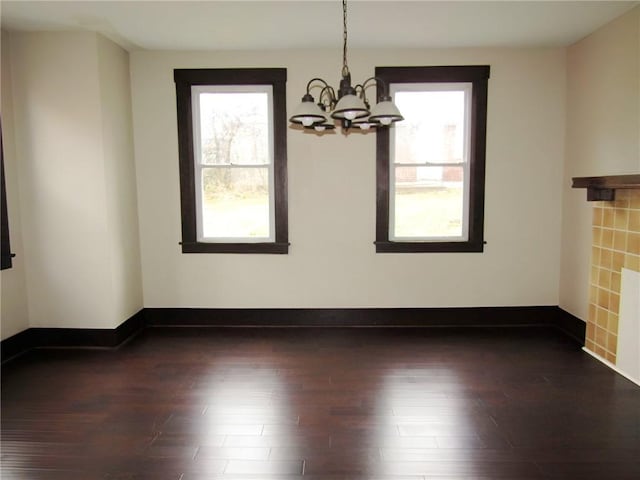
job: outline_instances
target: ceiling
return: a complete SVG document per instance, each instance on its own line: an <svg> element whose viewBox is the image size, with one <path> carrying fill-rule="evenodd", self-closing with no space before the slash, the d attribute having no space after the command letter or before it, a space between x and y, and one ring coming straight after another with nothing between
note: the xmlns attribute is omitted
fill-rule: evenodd
<svg viewBox="0 0 640 480"><path fill-rule="evenodd" d="M120 1L61 1L1 0L1 28L12 30L87 30L101 33L129 50L146 49L197 50L338 47L342 46L342 8L339 0L257 1L170 1L156 0ZM565 46L572 44L640 3L635 1L406 1L350 0L348 7L349 47L387 47L505 47Z"/></svg>

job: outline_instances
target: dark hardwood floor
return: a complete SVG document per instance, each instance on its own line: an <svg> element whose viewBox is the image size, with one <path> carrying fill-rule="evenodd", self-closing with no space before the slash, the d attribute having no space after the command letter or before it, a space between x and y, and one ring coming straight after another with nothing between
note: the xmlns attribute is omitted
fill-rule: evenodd
<svg viewBox="0 0 640 480"><path fill-rule="evenodd" d="M466 479L616 479L640 479L640 388L600 364L553 330L518 328L507 329L263 328L160 329L152 327L118 350L36 350L7 363L2 367L2 479L91 480L96 479L195 480L212 479L387 480Z"/></svg>

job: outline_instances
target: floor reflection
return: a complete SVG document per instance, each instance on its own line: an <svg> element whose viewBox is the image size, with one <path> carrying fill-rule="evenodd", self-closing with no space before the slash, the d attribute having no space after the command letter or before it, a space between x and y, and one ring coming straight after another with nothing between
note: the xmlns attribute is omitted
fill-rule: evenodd
<svg viewBox="0 0 640 480"><path fill-rule="evenodd" d="M418 367L414 365L408 368L398 368L388 372L385 376L384 387L380 390L379 401L380 407L388 412L386 421L397 428L396 434L381 439L380 448L381 460L377 470L387 475L475 474L472 464L466 462L464 472L442 463L468 459L470 453L461 449L480 442L477 427L478 400L469 395L463 380L455 369L439 365Z"/></svg>
<svg viewBox="0 0 640 480"><path fill-rule="evenodd" d="M290 390L297 388L280 372L287 359L270 351L260 364L238 364L219 358L227 367L216 374L209 373L194 383L191 391L202 393L206 398L206 406L201 418L197 419L206 433L205 438L216 439L224 437L220 445L199 448L194 460L207 472L217 471L220 465L223 473L231 475L240 474L280 475L303 474L304 460L298 450L299 442L293 441L299 420L289 401ZM273 451L275 445L285 445L289 454L287 459Z"/></svg>

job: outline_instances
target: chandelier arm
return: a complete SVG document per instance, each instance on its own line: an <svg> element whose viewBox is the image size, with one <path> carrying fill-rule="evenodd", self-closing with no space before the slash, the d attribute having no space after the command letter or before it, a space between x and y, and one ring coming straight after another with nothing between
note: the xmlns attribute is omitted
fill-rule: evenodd
<svg viewBox="0 0 640 480"><path fill-rule="evenodd" d="M386 81L379 77L375 76L369 78L363 82L363 89L366 88L369 82L374 81L377 85L381 87L381 93L378 97L378 101L389 98L390 100L389 87Z"/></svg>
<svg viewBox="0 0 640 480"><path fill-rule="evenodd" d="M328 83L323 79L318 77L314 78L312 78L307 84L306 89L306 93L309 94L311 89L312 83L317 81L322 83L324 85L323 90L328 87L330 87Z"/></svg>
<svg viewBox="0 0 640 480"><path fill-rule="evenodd" d="M326 95L327 98L329 103L328 106L331 110L337 101L335 91L333 87L329 85L326 85L322 90L320 93L319 98L319 102L324 105L323 101L323 97Z"/></svg>
<svg viewBox="0 0 640 480"><path fill-rule="evenodd" d="M368 110L370 109L370 105L367 98L365 88L366 88L366 84L369 79L362 84L357 84L354 88L355 92L356 91L357 96L360 91L359 95Z"/></svg>

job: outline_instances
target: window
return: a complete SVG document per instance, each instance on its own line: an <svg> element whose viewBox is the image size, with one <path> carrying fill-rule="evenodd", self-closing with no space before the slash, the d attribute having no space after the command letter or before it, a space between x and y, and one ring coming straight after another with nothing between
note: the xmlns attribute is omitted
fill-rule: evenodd
<svg viewBox="0 0 640 480"><path fill-rule="evenodd" d="M376 75L388 82L393 98L406 120L397 123L391 128L380 128L377 133L377 197L376 252L483 252L484 191L487 91L490 66L447 66L443 67L376 67Z"/></svg>
<svg viewBox="0 0 640 480"><path fill-rule="evenodd" d="M2 132L0 126L0 196L1 208L0 206L1 221L0 225L1 233L0 269L4 270L12 267L12 258L13 256L11 252L8 221L7 202L4 168L4 163L2 139Z"/></svg>
<svg viewBox="0 0 640 480"><path fill-rule="evenodd" d="M286 126L286 69L267 68L260 69L174 69L177 98L183 253L288 253Z"/></svg>

